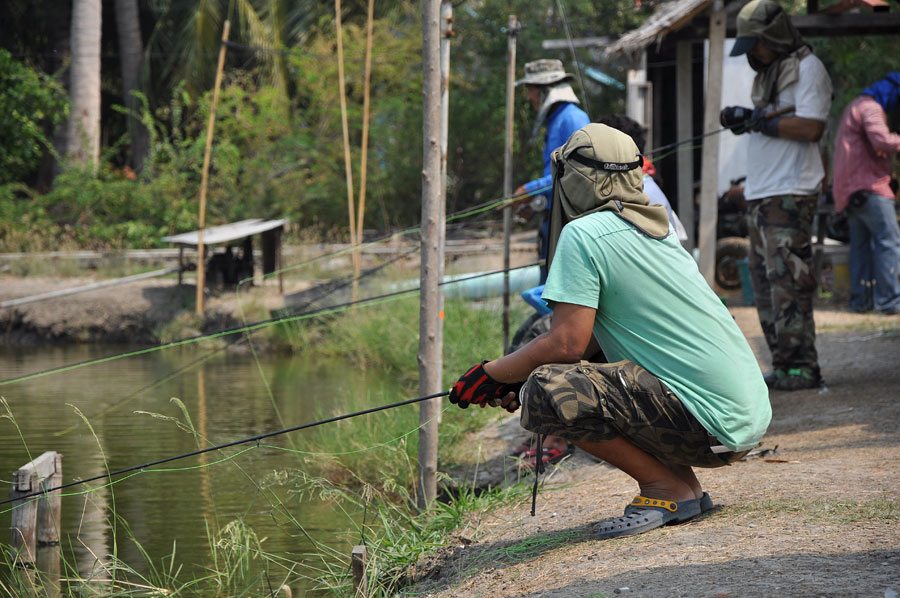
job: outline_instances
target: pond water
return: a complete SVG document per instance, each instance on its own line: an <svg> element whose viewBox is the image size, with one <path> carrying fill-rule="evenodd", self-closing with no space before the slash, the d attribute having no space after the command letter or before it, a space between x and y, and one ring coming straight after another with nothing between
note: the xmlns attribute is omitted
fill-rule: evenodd
<svg viewBox="0 0 900 598"><path fill-rule="evenodd" d="M213 446L347 412L347 402L339 401L328 407L336 396L362 397L356 408L373 407L381 398L367 399L367 389L385 384L373 372L362 373L337 362L308 363L288 356L262 358L189 346L122 358L0 386L14 420L0 418L0 483L8 488L12 472L46 450L63 454L64 483L196 450L197 439L173 420L185 421L172 396L182 400L197 432ZM62 544L82 576L90 575L97 556L112 553L114 542L120 559L142 572L146 570L146 561L129 537L124 525L111 519L112 507L157 565L176 548L176 562L199 574L211 563L207 525L216 530L236 519L243 519L264 542L264 550L298 560L317 550L296 525L284 526L286 517L294 517L312 537L344 554L350 553L352 523L346 515L316 500L290 501L286 513L272 507L274 501L288 496L289 486L277 472L303 469L303 461L294 453L249 445L162 465L177 471L146 472L85 495L64 496L62 506ZM54 347L0 349L0 381L118 353L123 347L70 345ZM279 436L265 440L265 444L291 447L291 437ZM9 529L10 513L0 513L0 529ZM251 449L231 460L215 462L244 448ZM85 487L75 487L65 492L79 492Z"/></svg>

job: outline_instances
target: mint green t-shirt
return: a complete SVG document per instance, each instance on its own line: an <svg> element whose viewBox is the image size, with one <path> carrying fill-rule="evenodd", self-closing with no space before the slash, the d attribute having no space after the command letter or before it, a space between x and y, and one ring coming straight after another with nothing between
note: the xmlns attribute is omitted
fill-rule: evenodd
<svg viewBox="0 0 900 598"><path fill-rule="evenodd" d="M771 419L768 391L757 362L745 338L731 315L700 274L695 262L671 233L662 242L649 238L612 212L604 211L584 216L566 225L561 234L542 297L545 301L570 303L598 309L592 331L610 363L628 359L640 365L663 381L707 430L733 451L747 450L759 443Z"/></svg>

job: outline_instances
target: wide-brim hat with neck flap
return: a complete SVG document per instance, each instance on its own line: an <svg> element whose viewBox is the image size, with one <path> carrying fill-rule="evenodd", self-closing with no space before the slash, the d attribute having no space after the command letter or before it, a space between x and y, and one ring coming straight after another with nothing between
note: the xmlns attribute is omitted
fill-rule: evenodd
<svg viewBox="0 0 900 598"><path fill-rule="evenodd" d="M603 124L591 123L573 133L565 144L553 152L551 159L553 178L553 189L548 248L548 268L551 262L562 228L570 221L598 211L609 210L632 225L640 232L656 240L664 239L669 233L669 222L666 208L660 205L650 205L650 199L643 191L642 157L632 138L623 132Z"/></svg>
<svg viewBox="0 0 900 598"><path fill-rule="evenodd" d="M565 72L561 61L557 59L541 59L526 63L524 67L525 76L515 82L516 87L523 84L540 86L551 85L563 81L570 81L574 79L573 75Z"/></svg>
<svg viewBox="0 0 900 598"><path fill-rule="evenodd" d="M737 56L748 53L758 41L762 40L769 49L781 54L789 53L804 43L799 34L793 26L790 17L781 6L772 0L752 0L741 8L736 18L737 36L729 56Z"/></svg>

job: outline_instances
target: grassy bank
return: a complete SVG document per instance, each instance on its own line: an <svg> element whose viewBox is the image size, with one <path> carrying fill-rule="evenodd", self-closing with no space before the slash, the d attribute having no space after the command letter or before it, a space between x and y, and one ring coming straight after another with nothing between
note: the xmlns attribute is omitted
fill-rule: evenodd
<svg viewBox="0 0 900 598"><path fill-rule="evenodd" d="M477 493L469 487L447 495L426 514L417 513L413 493L416 471L418 408L409 406L310 430L308 434L292 435L287 446L264 445L259 448L296 452L297 467L279 472L246 472L255 487L254 501L277 521L289 536L308 537L310 532L294 516L310 498L345 514L347 543L358 543L363 537L369 551L369 585L372 595L393 595L404 583L408 568L424 555L449 542L449 535L469 513L486 511L492 504L506 504L528 495L525 488ZM349 595L352 581L345 542L327 545L314 541L315 550L300 556L271 552L250 525L241 520L208 522L209 562L186 563L174 545L169 555L147 554L130 528L141 529L140 521L125 521L114 507L106 515L116 526L112 555L99 555L95 574L87 575L75 556L80 550L77 539L62 544L62 576L67 578L62 596L276 596L281 585L311 587L323 595ZM359 396L327 392L310 421L399 401L418 395L416 356L418 345L418 297L410 297L270 326L252 335L253 343L276 341L295 355L292 365L331 362L372 374L367 391ZM495 357L501 352L501 307L498 300L480 304L449 300L445 307L444 387L448 387L458 374L479 359ZM472 450L462 440L468 432L495 420L499 413L477 409L461 410L447 404L441 418L440 471ZM28 595L33 579L28 572L12 567L0 576L0 595ZM196 434L185 407L178 423L186 434ZM123 560L126 545L144 556L138 559ZM249 318L265 315L260 306L246 306ZM274 393L280 393L277 370L270 372ZM528 313L524 305L512 317L513 326Z"/></svg>

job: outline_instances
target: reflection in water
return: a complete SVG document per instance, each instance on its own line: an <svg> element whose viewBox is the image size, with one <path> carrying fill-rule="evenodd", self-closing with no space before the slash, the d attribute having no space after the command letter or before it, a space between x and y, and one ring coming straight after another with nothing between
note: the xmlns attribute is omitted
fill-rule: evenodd
<svg viewBox="0 0 900 598"><path fill-rule="evenodd" d="M206 448L208 444L207 412L205 371L201 368L197 370L197 446L198 450ZM199 471L201 483L201 494L204 506L201 515L214 534L215 532L214 521L210 521L213 510L213 505L210 480L210 473L208 469L208 453L199 455L199 460L202 467Z"/></svg>
<svg viewBox="0 0 900 598"><path fill-rule="evenodd" d="M108 511L109 489L105 487L101 487L90 493L84 495L72 506L79 505L81 512L76 537L76 541L82 549L77 551L76 556L77 571L82 580L90 580L91 585L99 585L112 578L108 571L110 550L109 535L110 529L109 522L110 512ZM97 462L94 473L88 475L98 475L105 472L102 463Z"/></svg>
<svg viewBox="0 0 900 598"><path fill-rule="evenodd" d="M334 415L347 407L347 397L366 397L369 386L384 387L384 381L360 373L342 363L306 363L289 357L267 358L259 367L252 356L218 352L208 359L196 348L162 351L79 368L0 387L0 395L8 401L25 441L10 420L0 420L0 461L8 472L34 455L52 449L66 456L65 483L195 450L199 441L204 447L281 429L276 407L287 427ZM258 485L264 480L288 480L290 476L275 474L304 467L299 457L289 452L253 448L232 461L217 462L240 451L241 447L168 464L169 472L147 472L84 495L63 497L62 546L83 578L103 579L108 556L115 547L117 557L142 572L148 569L142 551L131 540L132 535L159 569L175 551L175 562L199 574L211 565L207 535L240 517L265 541L266 552L299 556L317 550L294 526L281 526L287 517L272 506L286 499L289 485L269 484L263 492ZM117 347L62 346L34 348L0 348L0 380L113 354ZM300 504L292 500L289 519L296 518L315 539L348 554L349 541L341 535L352 525L329 506L313 500ZM173 397L183 401L196 428L196 436L184 426L184 418ZM267 439L267 443L284 447L292 445L288 438ZM9 528L9 513L0 515L0 530ZM75 411L82 412L96 434L97 440ZM112 507L128 528L115 523Z"/></svg>

